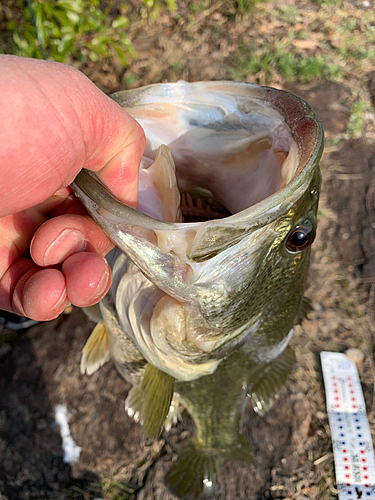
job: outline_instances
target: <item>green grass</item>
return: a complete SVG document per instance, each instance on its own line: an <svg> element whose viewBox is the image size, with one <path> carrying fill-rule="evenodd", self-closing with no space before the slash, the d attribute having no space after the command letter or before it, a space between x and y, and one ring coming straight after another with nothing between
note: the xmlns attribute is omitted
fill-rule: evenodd
<svg viewBox="0 0 375 500"><path fill-rule="evenodd" d="M346 128L346 133L353 137L359 136L362 130L364 123L364 113L370 110L369 105L365 102L361 100L356 100L352 105L350 111L350 116Z"/></svg>
<svg viewBox="0 0 375 500"><path fill-rule="evenodd" d="M195 14L203 11L210 7L210 0L193 0L193 1L189 3L189 8L191 12Z"/></svg>
<svg viewBox="0 0 375 500"><path fill-rule="evenodd" d="M123 81L125 84L125 85L129 87L130 86L134 83L136 82L136 77L131 73L126 73L128 74L124 75Z"/></svg>
<svg viewBox="0 0 375 500"><path fill-rule="evenodd" d="M244 13L248 12L252 10L259 4L265 1L266 0L237 0L236 2L238 10L242 13Z"/></svg>
<svg viewBox="0 0 375 500"><path fill-rule="evenodd" d="M302 55L294 51L291 43L282 43L276 41L273 46L254 51L248 48L240 48L240 55L234 59L232 68L229 69L229 74L232 79L237 80L243 80L248 76L263 72L267 82L273 74L277 73L286 80L293 81L297 80L305 82L324 78L330 80L338 80L343 76L342 71L339 65L329 62L327 56Z"/></svg>
<svg viewBox="0 0 375 500"><path fill-rule="evenodd" d="M283 20L284 20L290 24L294 24L299 13L298 9L293 5L289 5L285 6L281 6L281 11Z"/></svg>
<svg viewBox="0 0 375 500"><path fill-rule="evenodd" d="M106 9L102 9L100 0L58 0L54 2L34 0L30 2L37 33L35 32L29 10L24 0L20 4L22 15L21 22L9 20L7 24L7 30L13 34L14 47L12 52L17 55L35 58L47 58L59 62L67 62L73 60L77 60L84 64L87 58L96 61L108 58L116 58L123 67L127 65L127 56L135 55L130 41L126 35L126 30L130 21L122 14L111 20Z"/></svg>
<svg viewBox="0 0 375 500"><path fill-rule="evenodd" d="M135 500L136 496L133 491L122 484L113 479L104 479L101 483L102 488L105 499L110 500Z"/></svg>
<svg viewBox="0 0 375 500"><path fill-rule="evenodd" d="M342 2L342 0L311 0L312 2L320 6L331 7L337 7L341 6Z"/></svg>

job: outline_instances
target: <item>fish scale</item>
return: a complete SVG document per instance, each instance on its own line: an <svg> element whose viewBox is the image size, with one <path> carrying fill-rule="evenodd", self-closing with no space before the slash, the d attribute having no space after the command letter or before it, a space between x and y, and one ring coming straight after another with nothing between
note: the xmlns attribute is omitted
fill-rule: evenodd
<svg viewBox="0 0 375 500"><path fill-rule="evenodd" d="M375 464L373 446L368 422L363 394L357 370L354 362L342 353L321 352L321 358L326 395L326 403L331 431L336 473L337 488L339 492L339 500L375 500Z"/></svg>

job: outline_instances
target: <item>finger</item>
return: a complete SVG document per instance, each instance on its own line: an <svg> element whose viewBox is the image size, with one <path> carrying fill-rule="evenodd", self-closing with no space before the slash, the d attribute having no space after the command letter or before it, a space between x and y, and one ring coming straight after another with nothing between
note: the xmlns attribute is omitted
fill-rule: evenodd
<svg viewBox="0 0 375 500"><path fill-rule="evenodd" d="M78 252L95 252L102 255L106 255L113 247L113 243L109 240L89 216L84 216L73 214L65 214L47 221L36 231L30 246L30 254L35 263L44 267L59 264L63 262L69 257Z"/></svg>
<svg viewBox="0 0 375 500"><path fill-rule="evenodd" d="M83 167L96 171L104 169L102 175L111 191L122 200L134 206L137 195L138 168L145 144L144 133L139 124L117 104L103 93L81 73L71 67L56 63L10 56L0 55L2 70L0 74L0 100L4 119L0 131L0 155L2 167L0 171L0 184L3 189L0 201L0 216L17 212L40 203L61 188L68 186ZM16 164L18 182L14 182L14 168Z"/></svg>
<svg viewBox="0 0 375 500"><path fill-rule="evenodd" d="M98 177L111 191L115 196L127 204L135 208L137 204L138 192L138 180L139 166L143 153L145 145L145 137L143 129L134 121L128 124L127 134L121 146L116 154L106 162L105 166L98 172ZM86 163L85 167L89 168L90 164Z"/></svg>
<svg viewBox="0 0 375 500"><path fill-rule="evenodd" d="M64 276L62 272L56 269L34 269L25 274L22 279L18 282L13 294L13 307L23 310L25 316L38 321L45 321L53 319L62 313L68 302Z"/></svg>
<svg viewBox="0 0 375 500"><path fill-rule="evenodd" d="M39 268L31 260L21 257L13 263L6 269L0 282L0 309L17 313L17 314L24 315L23 307L18 308L13 302L13 294L18 282L22 279L23 276L31 270Z"/></svg>
<svg viewBox="0 0 375 500"><path fill-rule="evenodd" d="M67 298L64 275L59 270L53 269L41 269L37 266L31 260L21 257L14 262L5 273L0 283L0 309L12 312L39 321L44 321L53 319L59 315L64 309L67 303Z"/></svg>
<svg viewBox="0 0 375 500"><path fill-rule="evenodd" d="M10 265L25 253L29 246L33 236L38 227L47 220L46 212L55 210L58 206L63 205L67 208L75 199L70 197L70 191L66 190L61 190L38 206L20 212L15 214L0 218L0 280Z"/></svg>
<svg viewBox="0 0 375 500"><path fill-rule="evenodd" d="M111 284L111 270L105 259L96 253L89 253L85 252L75 254L65 260L62 269L65 276L67 293L70 302L79 307L86 307L97 303L107 292Z"/></svg>

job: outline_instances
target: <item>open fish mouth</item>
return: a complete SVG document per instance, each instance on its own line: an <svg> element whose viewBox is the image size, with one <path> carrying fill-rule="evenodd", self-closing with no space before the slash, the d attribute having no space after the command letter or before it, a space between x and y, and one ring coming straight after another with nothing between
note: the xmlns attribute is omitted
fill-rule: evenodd
<svg viewBox="0 0 375 500"><path fill-rule="evenodd" d="M116 210L116 215L134 226L161 231L175 231L182 235L172 237L177 242L187 237L181 222L189 223L211 221L198 231L202 244L193 243L186 251L192 259L202 260L218 250L215 242L221 227L236 224L236 232L276 219L292 204L298 189L307 182L323 150L323 133L320 123L307 103L291 93L251 84L232 82L207 82L193 83L179 82L153 85L134 90L115 93L111 97L137 120L145 130L147 142L140 170L140 185L137 211L127 207ZM181 197L161 200L160 192L153 192L147 179L142 186L142 175L155 160L161 145L166 145L171 151L175 168L175 179ZM163 237L159 237L160 246L164 252L173 251L180 253L178 245L163 244ZM178 204L180 211L174 209L173 216L164 214L162 204ZM107 203L106 210L113 212L113 204ZM205 244L207 252L200 252Z"/></svg>
<svg viewBox="0 0 375 500"><path fill-rule="evenodd" d="M318 165L323 146L322 128L311 108L295 95L269 88L234 82L209 82L193 83L180 82L173 84L161 84L113 94L113 99L130 113L145 129L146 147L139 171L139 194L137 211L116 201L88 172L79 173L73 188L92 216L110 238L133 262L117 266L111 293L123 329L150 363L180 380L191 380L215 370L227 350L253 336L257 336L266 318L279 315L285 319L281 334L257 339L254 356L270 359L277 356L286 346L284 339L288 336L299 305L308 262L308 247L313 239L320 180Z"/></svg>
<svg viewBox="0 0 375 500"><path fill-rule="evenodd" d="M238 213L263 201L278 193L288 195L300 182L302 173L308 175L309 168L318 154L316 144L322 140L322 130L313 113L307 104L292 94L249 84L230 82L209 82L193 83L179 82L175 84L150 85L135 92L120 92L111 96L143 126L147 139L145 158L154 159L160 145L165 144L171 150L176 167L177 184L182 195L181 208L186 221L221 218ZM268 207L279 199L268 200ZM284 190L287 185L291 189Z"/></svg>

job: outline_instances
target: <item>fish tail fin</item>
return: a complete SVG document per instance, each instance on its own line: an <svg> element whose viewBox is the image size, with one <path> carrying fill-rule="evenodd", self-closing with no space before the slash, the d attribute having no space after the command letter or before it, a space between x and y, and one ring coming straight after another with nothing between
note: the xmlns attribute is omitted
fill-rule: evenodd
<svg viewBox="0 0 375 500"><path fill-rule="evenodd" d="M225 462L233 460L239 460L253 463L246 438L240 434L238 440L229 448L225 450L208 449L201 445L196 438L190 439L182 449L177 460L172 466L166 476L166 484L171 491L180 498L187 500L201 500L211 498L216 495L220 487L218 481L218 468Z"/></svg>
<svg viewBox="0 0 375 500"><path fill-rule="evenodd" d="M194 438L187 442L181 451L177 460L172 466L166 476L166 484L171 491L180 498L188 500L195 500L209 498L215 495L219 488L217 480L217 476L218 458L216 454L201 447Z"/></svg>

